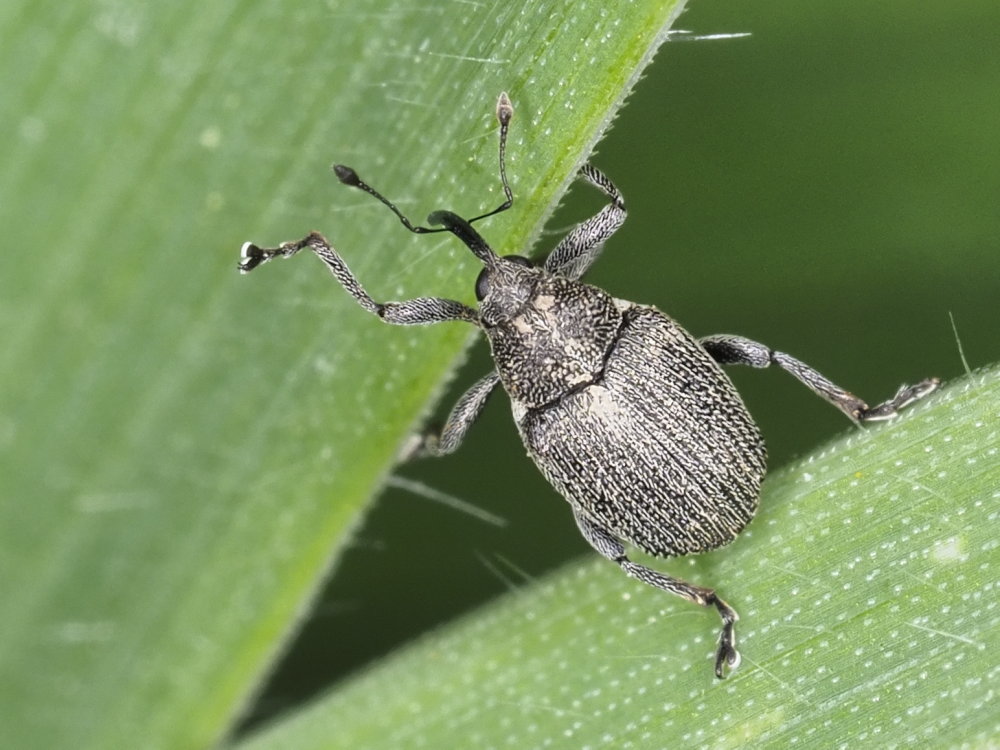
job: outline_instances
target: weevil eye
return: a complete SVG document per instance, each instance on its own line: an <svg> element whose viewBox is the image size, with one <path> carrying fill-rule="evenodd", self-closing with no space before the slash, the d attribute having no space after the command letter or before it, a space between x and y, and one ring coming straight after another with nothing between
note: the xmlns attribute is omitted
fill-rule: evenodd
<svg viewBox="0 0 1000 750"><path fill-rule="evenodd" d="M483 268L477 278L475 285L475 296L478 301L482 301L485 297L489 288L489 278L490 274L489 269Z"/></svg>
<svg viewBox="0 0 1000 750"><path fill-rule="evenodd" d="M475 286L475 294L478 301L482 301L488 293L489 289L490 272L488 268L484 268L480 273L477 278ZM516 255L503 256L503 260L508 261L520 266L532 267L534 264L528 259L522 256Z"/></svg>
<svg viewBox="0 0 1000 750"><path fill-rule="evenodd" d="M486 294L490 289L490 269L484 268L476 278L476 299L481 302L486 298Z"/></svg>

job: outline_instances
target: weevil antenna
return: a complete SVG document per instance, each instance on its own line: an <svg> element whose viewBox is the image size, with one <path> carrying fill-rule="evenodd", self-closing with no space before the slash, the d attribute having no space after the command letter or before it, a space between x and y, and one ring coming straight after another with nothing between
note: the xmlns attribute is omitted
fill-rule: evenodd
<svg viewBox="0 0 1000 750"><path fill-rule="evenodd" d="M502 92L498 99L496 110L496 117L500 125L499 148L499 172L506 201L492 211L468 220L469 224L505 211L512 207L514 199L513 194L508 182L505 163L506 145L509 125L514 113L512 104L506 92Z"/></svg>
<svg viewBox="0 0 1000 750"><path fill-rule="evenodd" d="M414 224L398 208L395 204L361 179L352 167L335 163L333 169L338 179L344 184L362 190L376 199L392 211L406 229L417 234L433 233L452 231L472 248L465 231L457 232L458 225L447 222L440 228L433 228ZM513 194L507 178L505 160L507 135L514 110L506 91L499 96L496 108L496 117L500 125L499 148L499 170L505 201L494 210L471 219L461 221L478 240L478 244L486 245L481 237L470 228L472 223L509 209L513 204ZM459 219L455 213L444 211L439 211L431 214L428 219L429 223L437 223L435 218L447 215Z"/></svg>
<svg viewBox="0 0 1000 750"><path fill-rule="evenodd" d="M416 225L391 201L361 179L352 167L335 163L333 169L338 179L344 184L362 190L376 199L392 211L408 231L418 234L435 233L449 231L463 241L478 258L491 268L498 258L481 235L472 227L472 223L505 211L512 207L514 199L507 177L505 160L507 138L514 111L512 104L506 92L502 92L498 99L495 114L500 126L499 143L499 171L505 201L492 211L467 220L450 211L435 211L428 216L428 223L442 225L438 228Z"/></svg>
<svg viewBox="0 0 1000 750"><path fill-rule="evenodd" d="M339 164L334 164L333 169L340 182L346 185L360 189L375 198L391 210L406 228L410 231L417 234L433 233L449 231L445 228L433 228L415 225L397 208L395 204L386 198L380 193L362 180L353 168Z"/></svg>

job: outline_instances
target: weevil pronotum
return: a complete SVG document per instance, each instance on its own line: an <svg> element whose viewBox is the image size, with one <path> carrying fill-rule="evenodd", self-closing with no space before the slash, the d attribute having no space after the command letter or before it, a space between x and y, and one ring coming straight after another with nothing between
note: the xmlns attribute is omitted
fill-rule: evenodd
<svg viewBox="0 0 1000 750"><path fill-rule="evenodd" d="M415 325L460 320L480 327L490 342L495 368L461 396L440 432L423 435L412 455L443 455L455 451L499 384L510 396L515 423L528 452L544 476L567 499L584 538L600 553L638 580L701 605L715 607L723 620L715 662L716 676L739 664L734 628L738 615L715 591L664 574L630 560L622 543L630 543L652 555L668 557L706 551L730 543L754 516L765 471L765 447L760 432L721 365L779 366L857 422L886 419L938 387L934 377L900 389L893 398L872 407L793 357L737 335L717 335L696 339L657 308L622 300L579 280L627 217L623 197L608 177L587 163L578 175L605 195L608 202L599 213L575 227L538 266L520 255L498 256L471 224L511 208L514 202L505 167L506 140L514 108L504 92L495 107L499 128L499 175L505 199L496 209L468 220L446 209L431 213L427 222L437 228L414 225L396 206L344 165L333 167L339 180L380 200L412 233L451 232L484 264L475 285L478 310L454 300L432 297L381 303L368 294L330 243L318 232L270 250L244 243L239 268L245 274L266 261L310 249L324 262L339 283L365 309L390 324Z"/></svg>

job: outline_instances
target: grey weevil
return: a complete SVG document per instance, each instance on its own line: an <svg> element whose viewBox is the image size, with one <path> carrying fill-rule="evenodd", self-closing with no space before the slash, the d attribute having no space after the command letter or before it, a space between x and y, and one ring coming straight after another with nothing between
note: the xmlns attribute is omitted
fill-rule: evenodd
<svg viewBox="0 0 1000 750"><path fill-rule="evenodd" d="M365 309L390 324L415 325L464 320L481 328L489 340L495 368L460 397L440 431L423 435L409 456L454 453L499 383L510 396L514 420L527 452L545 477L569 503L581 533L595 550L638 580L701 605L715 607L723 622L715 662L716 677L739 664L733 627L739 615L712 590L664 574L630 560L622 543L629 543L654 556L668 557L708 551L731 542L755 515L767 455L761 434L721 365L779 366L858 423L886 419L938 387L936 377L900 389L893 398L872 407L793 357L737 335L718 335L697 339L656 308L622 300L579 280L627 216L623 197L608 177L587 163L578 176L602 192L610 202L561 240L540 266L519 255L498 256L471 224L511 208L515 199L506 177L505 150L513 109L507 93L501 93L495 110L499 126L499 175L506 200L494 210L469 220L445 209L429 214L427 227L415 225L350 167L334 165L339 180L380 200L412 233L452 232L484 264L475 285L478 310L451 299L424 297L398 302L377 302L366 292L335 249L318 232L269 250L248 242L242 246L239 269L243 274L276 257L288 257L308 247L324 262L340 284Z"/></svg>

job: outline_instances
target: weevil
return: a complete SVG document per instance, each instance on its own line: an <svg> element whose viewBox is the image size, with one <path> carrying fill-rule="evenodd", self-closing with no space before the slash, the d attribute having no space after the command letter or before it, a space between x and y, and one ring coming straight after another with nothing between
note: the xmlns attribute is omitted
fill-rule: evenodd
<svg viewBox="0 0 1000 750"><path fill-rule="evenodd" d="M621 299L579 281L626 218L625 199L603 172L585 163L578 176L605 195L606 206L570 231L539 266L521 255L498 256L472 224L512 208L515 200L506 175L506 143L514 110L507 94L502 92L495 107L499 128L499 176L505 199L496 209L468 220L446 209L430 213L427 226L414 225L396 206L345 165L333 166L338 180L379 200L412 233L452 232L484 265L474 285L478 309L447 298L423 297L403 301L377 302L368 294L332 245L319 233L269 249L249 242L242 246L239 269L243 274L270 260L309 249L322 260L339 283L365 310L394 325L416 325L459 320L480 327L490 343L495 368L459 398L441 430L421 436L411 455L443 456L456 450L497 386L502 385L510 399L514 420L526 450L544 476L568 502L583 538L601 555L619 565L625 573L649 585L718 611L722 624L715 660L715 675L720 678L739 663L734 627L739 615L714 590L681 580L632 561L626 554L626 542L658 558L704 552L732 542L756 514L767 450L758 428L721 365L739 364L759 368L777 365L858 423L887 419L937 388L936 377L902 388L889 400L871 407L806 364L767 346L733 334L695 338L657 308Z"/></svg>

